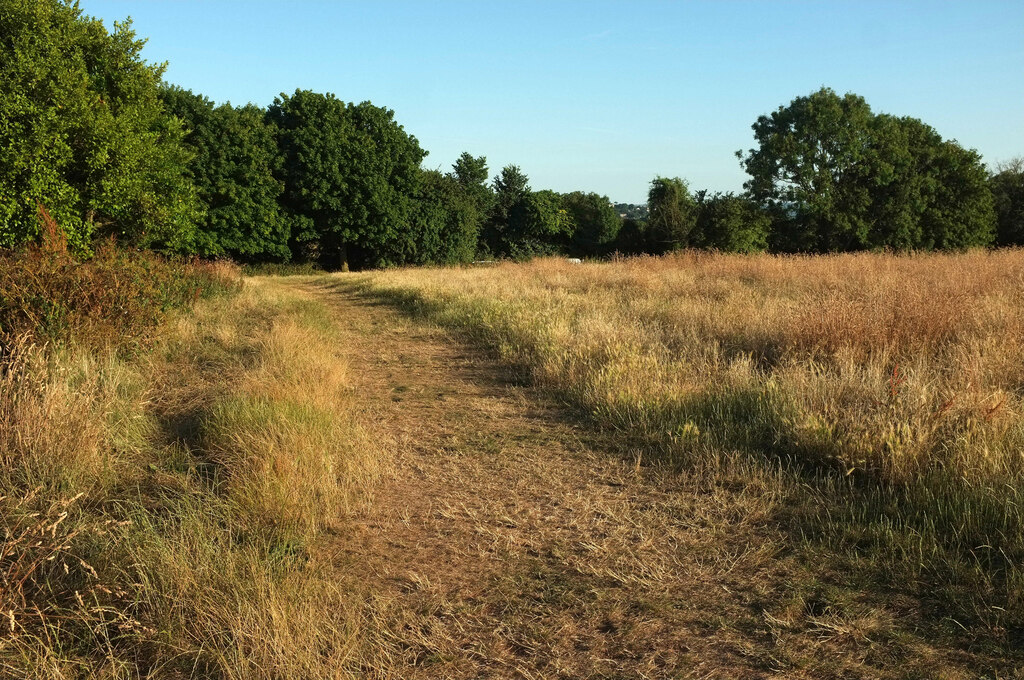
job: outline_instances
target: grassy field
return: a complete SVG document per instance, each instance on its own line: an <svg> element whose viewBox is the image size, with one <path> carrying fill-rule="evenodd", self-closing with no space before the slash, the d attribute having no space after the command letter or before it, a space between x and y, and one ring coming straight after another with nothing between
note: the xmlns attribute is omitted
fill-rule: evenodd
<svg viewBox="0 0 1024 680"><path fill-rule="evenodd" d="M474 269L414 269L365 275L360 286L440 325L461 329L604 425L634 442L633 455L722 478L736 474L773 479L786 500L776 517L810 559L837 566L863 587L918 597L932 622L967 645L1014 651L1024 643L1024 527L1020 502L1024 484L1024 252L904 256L865 254L818 257L734 256L696 253L578 265L555 259Z"/></svg>
<svg viewBox="0 0 1024 680"><path fill-rule="evenodd" d="M0 474L0 516L5 536L0 557L2 632L0 636L0 677L69 678L211 677L224 678L326 678L340 675L351 653L358 611L307 548L324 526L342 516L385 464L379 447L368 441L352 417L354 397L347 384L347 364L337 353L337 326L325 307L268 280L249 280L240 292L198 302L193 312L173 315L160 326L149 326L145 349L75 340L44 346L25 336L7 337L0 388L2 470Z"/></svg>
<svg viewBox="0 0 1024 680"><path fill-rule="evenodd" d="M233 267L168 263L111 251L84 269L41 251L0 261L0 423L0 524L0 677L67 678L672 677L685 672L713 677L1003 677L1024 663L1024 532L1019 504L1024 463L1024 251L917 256L753 257L690 254L577 265L554 259L489 267L240 278Z"/></svg>

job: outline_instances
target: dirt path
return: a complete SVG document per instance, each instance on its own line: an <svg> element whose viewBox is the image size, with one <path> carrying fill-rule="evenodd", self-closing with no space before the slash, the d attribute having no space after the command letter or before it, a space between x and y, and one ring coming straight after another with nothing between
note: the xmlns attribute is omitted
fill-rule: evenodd
<svg viewBox="0 0 1024 680"><path fill-rule="evenodd" d="M484 353L364 298L336 278L334 283L307 284L337 310L346 331L352 371L376 435L391 441L396 450L397 469L360 513L337 529L326 545L341 578L367 595L361 674L372 678L623 678L898 677L937 660L925 649L912 653L890 633L898 612L865 608L859 621L856 601L839 613L815 600L821 595L788 584L807 581L808 568L786 556L786 539L768 520L774 500L762 488L673 476L639 464L611 438L583 427L571 412L516 379Z"/></svg>

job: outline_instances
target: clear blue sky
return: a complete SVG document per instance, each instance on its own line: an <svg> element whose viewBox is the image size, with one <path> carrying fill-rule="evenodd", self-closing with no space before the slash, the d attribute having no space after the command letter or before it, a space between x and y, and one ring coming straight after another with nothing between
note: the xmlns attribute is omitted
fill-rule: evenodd
<svg viewBox="0 0 1024 680"><path fill-rule="evenodd" d="M824 85L864 96L875 111L919 117L947 137L980 151L990 164L1024 154L1024 2L871 2L641 2L429 1L300 2L237 0L112 1L82 0L84 12L110 22L131 15L138 35L150 38L144 54L149 61L169 61L166 79L220 102L270 104L277 94L301 88L332 92L347 101L369 101L395 110L397 119L430 152L424 166L447 170L461 151L487 156L492 176L505 164L516 163L529 175L533 189L598 191L617 201L642 202L654 175L681 176L695 189L740 190L745 176L733 153L754 143L750 127L756 117Z"/></svg>

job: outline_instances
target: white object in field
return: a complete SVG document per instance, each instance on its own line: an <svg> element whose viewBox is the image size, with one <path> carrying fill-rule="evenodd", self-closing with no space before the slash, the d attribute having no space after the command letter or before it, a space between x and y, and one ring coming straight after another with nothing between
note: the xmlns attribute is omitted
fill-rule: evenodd
<svg viewBox="0 0 1024 680"><path fill-rule="evenodd" d="M582 260L579 258L566 258L566 262L573 264L581 264Z"/></svg>

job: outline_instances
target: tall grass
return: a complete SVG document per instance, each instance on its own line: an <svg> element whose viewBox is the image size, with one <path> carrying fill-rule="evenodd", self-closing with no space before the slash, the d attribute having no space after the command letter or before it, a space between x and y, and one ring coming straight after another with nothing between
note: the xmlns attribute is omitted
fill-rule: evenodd
<svg viewBox="0 0 1024 680"><path fill-rule="evenodd" d="M444 325L463 329L588 411L598 421L625 432L663 460L685 466L707 466L709 461L761 461L788 469L792 510L782 521L811 546L825 545L889 585L941 600L941 612L1003 644L1016 644L1024 630L1024 512L1020 505L1024 478L1024 251L1003 251L945 255L860 254L820 257L740 256L696 253L578 265L554 259L483 269L402 270L365 276L361 284Z"/></svg>
<svg viewBox="0 0 1024 680"><path fill-rule="evenodd" d="M367 441L354 418L356 403L339 350L337 328L325 309L272 282L251 282L234 295L207 298L190 291L177 306L196 305L193 314L136 316L127 327L115 317L118 303L137 304L137 296L90 292L77 276L98 286L101 276L110 276L113 285L146 267L147 257L123 267L115 262L132 255L111 253L111 265L59 263L74 284L9 277L4 285L8 325L0 383L0 656L0 677L69 678L211 677L216 678L347 678L358 617L352 595L339 587L311 548L319 532L345 514L383 464L379 446ZM72 309L59 326L40 324L29 313L41 308L27 289ZM14 256L31 271L55 271L48 252ZM161 271L140 286L144 291L192 284L161 279ZM143 338L148 351L122 352L119 332L137 350Z"/></svg>

